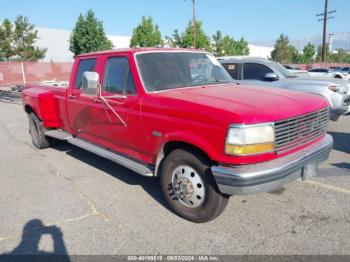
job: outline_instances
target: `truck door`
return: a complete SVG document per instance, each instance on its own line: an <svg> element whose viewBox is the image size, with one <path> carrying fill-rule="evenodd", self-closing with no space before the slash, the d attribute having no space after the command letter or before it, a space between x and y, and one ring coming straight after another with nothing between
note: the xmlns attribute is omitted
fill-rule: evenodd
<svg viewBox="0 0 350 262"><path fill-rule="evenodd" d="M106 55L100 63L104 65L101 74L101 92L103 99L96 99L93 106L94 124L91 131L97 141L99 141L107 147L115 151L133 155L137 149L137 141L142 133L140 127L140 102L136 89L133 76L130 68L127 54L116 54Z"/></svg>
<svg viewBox="0 0 350 262"><path fill-rule="evenodd" d="M110 56L106 55L100 55L98 57L81 58L73 72L76 77L72 79L67 101L67 107L68 115L71 131L75 136L105 148L138 158L139 154L137 150L138 141L142 140L142 130L140 127L140 104L133 77L129 65L127 54L118 53ZM82 88L82 74L86 71L96 71L100 76L101 89L102 99L97 97L97 95L86 94Z"/></svg>
<svg viewBox="0 0 350 262"><path fill-rule="evenodd" d="M94 113L92 109L93 101L96 96L84 94L84 90L82 88L82 76L85 71L96 71L97 59L96 57L91 57L89 58L79 59L77 63L79 63L74 65L72 73L72 77L70 86L68 91L67 100L67 108L69 124L72 132L75 136L87 136L91 135L91 129L93 126L93 113Z"/></svg>

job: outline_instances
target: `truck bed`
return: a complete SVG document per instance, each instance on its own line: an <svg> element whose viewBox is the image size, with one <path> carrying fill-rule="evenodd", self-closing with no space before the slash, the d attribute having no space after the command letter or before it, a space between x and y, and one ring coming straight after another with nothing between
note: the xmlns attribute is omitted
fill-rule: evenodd
<svg viewBox="0 0 350 262"><path fill-rule="evenodd" d="M29 84L24 87L22 94L22 100L25 107L26 112L29 113L33 112L43 121L43 125L47 128L61 128L68 127L66 116L66 95L68 88L66 87L45 85L41 84Z"/></svg>

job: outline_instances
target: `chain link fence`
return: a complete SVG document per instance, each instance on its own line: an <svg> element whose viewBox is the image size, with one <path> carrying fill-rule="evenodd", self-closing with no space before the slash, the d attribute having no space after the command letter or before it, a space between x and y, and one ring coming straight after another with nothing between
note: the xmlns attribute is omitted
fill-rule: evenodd
<svg viewBox="0 0 350 262"><path fill-rule="evenodd" d="M313 64L293 64L293 66L298 67L301 69L306 70L308 70L314 68L321 68L338 67L350 67L350 64L340 63L315 63Z"/></svg>
<svg viewBox="0 0 350 262"><path fill-rule="evenodd" d="M70 74L72 66L72 63L68 62L0 62L0 87L8 87L17 85L21 85L27 83L34 83L50 81L69 81Z"/></svg>
<svg viewBox="0 0 350 262"><path fill-rule="evenodd" d="M72 62L0 62L0 87L9 87L17 85L22 85L26 83L34 83L55 81L58 82L64 81L69 82L70 73L72 68ZM343 67L350 66L350 64L330 63L319 63L310 65L305 64L301 64L293 65L305 70L317 67L327 67L336 66Z"/></svg>

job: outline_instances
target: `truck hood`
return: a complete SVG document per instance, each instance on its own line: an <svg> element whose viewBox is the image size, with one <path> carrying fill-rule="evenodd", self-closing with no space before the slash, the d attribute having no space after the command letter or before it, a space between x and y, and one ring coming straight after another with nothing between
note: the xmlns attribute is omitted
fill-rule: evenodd
<svg viewBox="0 0 350 262"><path fill-rule="evenodd" d="M169 90L160 92L155 95L172 100L177 100L178 109L192 112L195 110L201 110L203 114L207 115L212 114L211 117L235 123L256 123L271 122L284 119L318 110L328 106L328 104L324 99L314 95L274 88L263 89L260 87L246 85L242 86L234 84L222 84L218 85L212 85L201 87L193 87Z"/></svg>

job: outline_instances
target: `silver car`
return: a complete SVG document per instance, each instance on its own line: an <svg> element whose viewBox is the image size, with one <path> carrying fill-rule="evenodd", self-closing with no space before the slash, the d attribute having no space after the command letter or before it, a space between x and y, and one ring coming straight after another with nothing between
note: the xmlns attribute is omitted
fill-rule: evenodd
<svg viewBox="0 0 350 262"><path fill-rule="evenodd" d="M340 79L349 80L349 74L341 71L339 70L335 70L328 68L314 68L309 70L308 71L309 75L312 76L330 78L336 78Z"/></svg>
<svg viewBox="0 0 350 262"><path fill-rule="evenodd" d="M293 74L284 67L278 63L261 58L241 57L219 57L218 59L234 80L241 84L248 84L262 86L281 88L315 94L323 97L327 99L330 105L330 117L332 121L337 121L340 115L346 114L350 112L350 83L347 81L339 79L331 79L311 77L297 74Z"/></svg>

